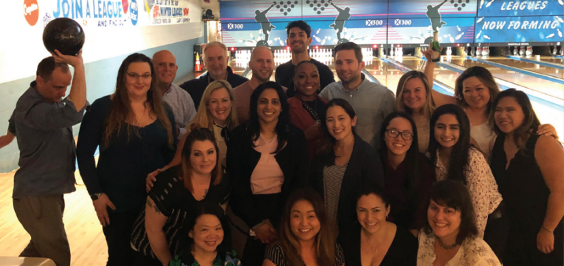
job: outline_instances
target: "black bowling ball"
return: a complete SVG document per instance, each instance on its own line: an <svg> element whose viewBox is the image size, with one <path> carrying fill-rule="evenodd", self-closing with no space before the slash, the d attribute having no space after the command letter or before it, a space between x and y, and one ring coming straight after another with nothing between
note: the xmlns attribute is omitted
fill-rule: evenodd
<svg viewBox="0 0 564 266"><path fill-rule="evenodd" d="M49 52L54 53L55 48L61 53L65 55L76 55L82 49L85 39L85 35L81 26L74 20L67 18L56 18L48 23L43 32L43 41L46 48Z"/></svg>

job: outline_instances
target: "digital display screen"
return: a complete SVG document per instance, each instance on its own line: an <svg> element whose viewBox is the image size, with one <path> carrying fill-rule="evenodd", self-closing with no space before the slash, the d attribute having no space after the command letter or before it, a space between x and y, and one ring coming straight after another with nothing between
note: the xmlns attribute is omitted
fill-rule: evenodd
<svg viewBox="0 0 564 266"><path fill-rule="evenodd" d="M531 43L556 42L564 40L563 35L564 27L564 23L555 16L531 16L527 17L481 17L476 20L475 39L475 43L509 43L509 45L520 45L520 43Z"/></svg>
<svg viewBox="0 0 564 266"><path fill-rule="evenodd" d="M531 16L554 15L564 15L564 1L562 0L529 1L499 0L493 1L490 0L486 1L481 1L478 7L478 17L489 16Z"/></svg>
<svg viewBox="0 0 564 266"><path fill-rule="evenodd" d="M389 0L389 18L429 18L452 17L476 17L477 0L448 0L440 1L410 0Z"/></svg>
<svg viewBox="0 0 564 266"><path fill-rule="evenodd" d="M429 44L433 38L433 32L431 28L431 21L427 18L416 18L412 19L406 18L401 19L388 19L388 44ZM472 43L474 36L474 18L443 18L444 23L439 29L439 41L442 45L446 45L456 43Z"/></svg>

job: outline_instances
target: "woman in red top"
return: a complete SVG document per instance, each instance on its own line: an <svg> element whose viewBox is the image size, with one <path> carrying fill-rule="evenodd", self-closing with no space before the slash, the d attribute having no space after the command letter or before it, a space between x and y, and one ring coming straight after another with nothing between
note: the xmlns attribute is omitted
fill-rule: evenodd
<svg viewBox="0 0 564 266"><path fill-rule="evenodd" d="M300 129L304 131L308 144L308 151L311 162L316 152L319 140L321 136L320 123L321 118L325 117L326 107L326 101L317 95L320 88L320 77L317 67L310 61L302 61L295 67L294 74L294 80L295 96L289 99L290 113L291 122Z"/></svg>

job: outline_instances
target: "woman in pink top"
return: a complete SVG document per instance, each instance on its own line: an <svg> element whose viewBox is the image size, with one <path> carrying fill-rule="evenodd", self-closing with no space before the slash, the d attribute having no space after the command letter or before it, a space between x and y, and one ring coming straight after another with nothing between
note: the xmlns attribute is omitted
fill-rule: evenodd
<svg viewBox="0 0 564 266"><path fill-rule="evenodd" d="M238 126L232 131L228 145L227 158L227 170L232 182L232 197L231 206L235 214L241 218L251 229L246 243L244 252L243 265L262 265L266 244L274 242L276 238L276 231L280 221L281 212L288 197L295 189L305 185L307 176L308 158L306 139L303 132L290 122L289 109L286 96L281 86L274 82L267 82L258 86L251 96L250 107L250 118L247 124Z"/></svg>

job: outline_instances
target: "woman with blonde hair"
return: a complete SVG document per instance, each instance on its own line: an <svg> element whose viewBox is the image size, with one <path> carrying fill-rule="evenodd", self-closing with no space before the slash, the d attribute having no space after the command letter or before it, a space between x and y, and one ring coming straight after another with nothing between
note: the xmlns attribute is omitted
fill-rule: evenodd
<svg viewBox="0 0 564 266"><path fill-rule="evenodd" d="M408 113L416 124L417 130L419 132L418 139L418 146L419 152L424 153L426 152L429 144L429 134L430 130L429 123L432 114L436 108L432 95L432 89L426 75L422 72L413 70L406 73L400 78L397 89L395 107L396 111Z"/></svg>
<svg viewBox="0 0 564 266"><path fill-rule="evenodd" d="M149 174L146 181L147 191L150 191L155 181L158 174L172 167L179 165L181 162L182 146L183 148L187 136L193 128L199 127L208 129L214 133L219 150L219 162L224 169L226 166L226 162L227 143L231 130L235 128L238 124L234 101L233 91L231 86L227 81L221 80L216 80L209 84L204 93L199 107L196 115L192 121L187 125L187 131L183 138L179 142L177 151L173 159L168 165Z"/></svg>

